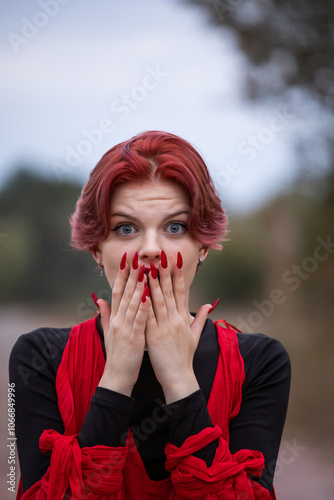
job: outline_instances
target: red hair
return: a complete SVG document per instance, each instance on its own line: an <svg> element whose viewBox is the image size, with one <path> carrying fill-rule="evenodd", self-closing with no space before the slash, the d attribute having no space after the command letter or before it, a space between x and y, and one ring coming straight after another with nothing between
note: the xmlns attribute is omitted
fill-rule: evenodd
<svg viewBox="0 0 334 500"><path fill-rule="evenodd" d="M223 248L218 242L223 240L226 233L227 219L207 168L202 158L191 144L177 136L169 133L156 131L147 131L115 146L106 153L97 164L90 174L89 180L85 185L77 202L75 211L71 218L72 234L72 246L79 249L88 249L93 252L98 249L98 243L104 240L109 236L111 228L110 221L110 202L113 192L118 185L128 182L156 180L174 182L181 186L189 196L190 202L190 212L188 222L188 231L192 238L205 246L217 249Z"/></svg>

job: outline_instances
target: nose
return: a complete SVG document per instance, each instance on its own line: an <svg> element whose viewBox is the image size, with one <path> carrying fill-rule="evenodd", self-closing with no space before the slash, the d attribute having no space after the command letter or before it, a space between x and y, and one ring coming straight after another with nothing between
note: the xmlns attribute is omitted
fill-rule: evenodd
<svg viewBox="0 0 334 500"><path fill-rule="evenodd" d="M145 266L149 266L149 262L152 261L156 266L160 261L162 248L161 243L159 236L155 230L151 230L146 232L142 240L141 248L138 251L139 262L142 264L145 264Z"/></svg>

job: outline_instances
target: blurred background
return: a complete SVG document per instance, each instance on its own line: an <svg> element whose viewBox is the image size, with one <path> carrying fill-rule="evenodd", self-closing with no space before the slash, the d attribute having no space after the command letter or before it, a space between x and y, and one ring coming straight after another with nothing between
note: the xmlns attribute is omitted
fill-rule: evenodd
<svg viewBox="0 0 334 500"><path fill-rule="evenodd" d="M95 309L89 290L108 300L111 294L105 279L101 280L91 255L71 250L68 220L81 189L94 165L109 148L145 129L165 130L184 137L197 147L205 159L230 220L229 240L221 253L213 250L196 277L191 310L220 296L220 306L213 319L224 318L245 332L262 332L283 341L292 361L291 399L275 479L278 499L326 500L334 498L333 365L334 199L334 82L333 47L334 5L328 1L225 0L93 1L52 0L1 2L0 31L1 76L0 222L1 450L1 499L15 498L8 490L7 406L8 354L19 335L42 326L70 326L90 318Z"/></svg>

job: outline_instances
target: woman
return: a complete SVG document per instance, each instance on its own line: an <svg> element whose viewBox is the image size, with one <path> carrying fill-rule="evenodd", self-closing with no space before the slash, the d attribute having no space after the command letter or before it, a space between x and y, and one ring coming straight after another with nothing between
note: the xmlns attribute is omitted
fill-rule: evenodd
<svg viewBox="0 0 334 500"><path fill-rule="evenodd" d="M20 337L13 349L10 361L10 378L16 389L16 431L22 478L17 498L160 499L192 498L261 499L275 498L272 482L287 406L290 377L289 358L280 343L261 334L243 334L223 321L214 323L206 317L218 303L203 305L194 316L188 309L189 290L195 274L211 248L220 249L219 243L226 233L226 218L203 160L191 145L177 136L161 132L145 132L113 148L105 154L92 172L82 192L71 220L73 247L90 251L112 288L112 304L93 296L100 313L96 317L70 329L43 328Z"/></svg>

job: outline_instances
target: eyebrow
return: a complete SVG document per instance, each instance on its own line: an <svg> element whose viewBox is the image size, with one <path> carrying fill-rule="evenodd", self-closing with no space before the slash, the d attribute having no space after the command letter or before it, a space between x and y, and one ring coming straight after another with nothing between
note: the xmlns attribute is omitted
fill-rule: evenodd
<svg viewBox="0 0 334 500"><path fill-rule="evenodd" d="M118 216L127 218L134 221L138 220L137 217L127 214L123 212L118 212L110 215L111 218L114 217ZM175 217L179 215L186 214L188 215L189 214L189 210L181 210L174 213L168 215L162 220L166 220Z"/></svg>

